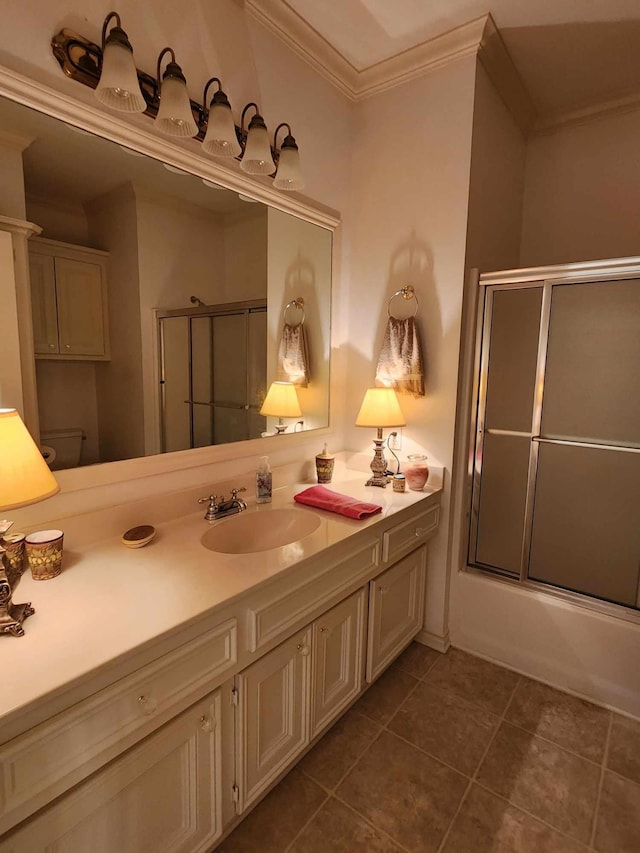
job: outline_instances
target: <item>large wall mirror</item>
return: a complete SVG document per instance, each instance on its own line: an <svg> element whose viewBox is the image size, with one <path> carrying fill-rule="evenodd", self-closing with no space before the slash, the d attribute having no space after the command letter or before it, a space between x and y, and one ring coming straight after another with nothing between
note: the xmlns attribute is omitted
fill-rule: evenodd
<svg viewBox="0 0 640 853"><path fill-rule="evenodd" d="M278 417L259 413L273 380L294 384L301 414L284 419L288 432L328 427L332 231L73 126L3 97L0 112L1 126L21 139L25 219L42 229L28 241L34 351L25 357L34 358L40 440L56 469L144 457L168 451L248 440L274 433ZM16 157L16 141L0 137L0 174L5 174ZM13 169L12 192L20 192Z"/></svg>

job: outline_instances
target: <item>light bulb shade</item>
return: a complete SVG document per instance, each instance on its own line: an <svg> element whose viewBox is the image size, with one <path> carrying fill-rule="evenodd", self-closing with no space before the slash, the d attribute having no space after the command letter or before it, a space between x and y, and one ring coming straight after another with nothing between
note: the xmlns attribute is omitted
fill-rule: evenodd
<svg viewBox="0 0 640 853"><path fill-rule="evenodd" d="M56 494L59 490L59 486L43 458L39 450L15 409L0 409L0 511L13 509L34 503Z"/></svg>
<svg viewBox="0 0 640 853"><path fill-rule="evenodd" d="M194 137L198 132L198 128L194 119L187 90L186 84L182 75L165 74L161 85L160 96L160 105L156 119L156 123L159 131L166 135L177 137Z"/></svg>
<svg viewBox="0 0 640 853"><path fill-rule="evenodd" d="M243 158L240 163L241 169L251 175L271 175L276 169L271 152L270 144L267 130L262 119L257 120L255 115L250 122Z"/></svg>
<svg viewBox="0 0 640 853"><path fill-rule="evenodd" d="M285 140L280 152L277 171L273 182L273 186L281 190L289 190L291 191L303 189L305 185L300 168L299 152L294 140L292 145L288 145L286 141L293 138L288 136Z"/></svg>
<svg viewBox="0 0 640 853"><path fill-rule="evenodd" d="M137 112L145 112L147 105L141 90L131 49L121 41L113 39L106 42L103 54L100 80L95 91L96 98L108 107L117 111L130 113Z"/></svg>
<svg viewBox="0 0 640 853"><path fill-rule="evenodd" d="M366 392L356 420L356 426L381 428L386 427L401 427L406 425L406 421L400 407L395 390L391 388L370 388Z"/></svg>
<svg viewBox="0 0 640 853"><path fill-rule="evenodd" d="M271 384L260 411L261 415L287 418L300 417L302 413L297 393L295 386L286 382L276 381Z"/></svg>
<svg viewBox="0 0 640 853"><path fill-rule="evenodd" d="M232 158L237 157L241 154L242 150L237 138L231 109L229 105L218 101L214 97L209 110L207 129L203 143L203 150L215 157Z"/></svg>

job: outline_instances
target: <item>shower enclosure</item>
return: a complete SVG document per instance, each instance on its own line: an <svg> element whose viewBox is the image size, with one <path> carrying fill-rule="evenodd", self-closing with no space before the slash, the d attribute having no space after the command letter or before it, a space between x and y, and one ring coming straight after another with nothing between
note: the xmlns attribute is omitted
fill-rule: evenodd
<svg viewBox="0 0 640 853"><path fill-rule="evenodd" d="M267 310L266 301L248 301L235 303L156 311L158 325L161 444L163 452L173 451L256 438L265 430L265 418L258 413L266 392L266 376Z"/></svg>

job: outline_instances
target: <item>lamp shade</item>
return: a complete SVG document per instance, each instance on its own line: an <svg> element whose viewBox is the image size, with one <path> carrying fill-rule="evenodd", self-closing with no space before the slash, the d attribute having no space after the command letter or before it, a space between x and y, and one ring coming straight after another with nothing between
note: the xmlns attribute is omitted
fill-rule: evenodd
<svg viewBox="0 0 640 853"><path fill-rule="evenodd" d="M31 504L52 496L59 491L59 486L43 458L39 450L15 409L0 409L0 510L13 509Z"/></svg>
<svg viewBox="0 0 640 853"><path fill-rule="evenodd" d="M178 137L194 137L198 132L198 128L194 119L185 80L178 65L170 62L163 78L160 93L160 104L156 120L156 125L159 131L166 135Z"/></svg>
<svg viewBox="0 0 640 853"><path fill-rule="evenodd" d="M223 92L215 92L209 108L207 129L203 143L203 150L216 157L231 158L239 156L242 150L237 138L230 104Z"/></svg>
<svg viewBox="0 0 640 853"><path fill-rule="evenodd" d="M300 166L299 151L294 138L289 134L285 139L280 152L277 171L272 185L278 189L291 191L303 189L305 185Z"/></svg>
<svg viewBox="0 0 640 853"><path fill-rule="evenodd" d="M147 105L141 90L134 61L133 54L124 33L124 40L111 37L106 42L103 55L100 80L95 90L95 97L108 107L121 112L145 112Z"/></svg>
<svg viewBox="0 0 640 853"><path fill-rule="evenodd" d="M300 417L302 413L295 386L286 382L276 381L271 384L260 411L261 415L287 418Z"/></svg>
<svg viewBox="0 0 640 853"><path fill-rule="evenodd" d="M356 420L356 425L364 427L400 427L406 425L406 421L402 412L394 388L371 388L367 390Z"/></svg>
<svg viewBox="0 0 640 853"><path fill-rule="evenodd" d="M273 173L276 167L272 156L268 133L264 121L260 115L254 115L250 122L243 156L240 162L240 168L249 174L256 175L268 175Z"/></svg>

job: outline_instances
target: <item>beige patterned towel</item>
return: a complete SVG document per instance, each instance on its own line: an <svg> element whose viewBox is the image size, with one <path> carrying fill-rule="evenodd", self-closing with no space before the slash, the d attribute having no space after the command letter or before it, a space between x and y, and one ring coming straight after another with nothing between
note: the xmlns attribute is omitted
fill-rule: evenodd
<svg viewBox="0 0 640 853"><path fill-rule="evenodd" d="M413 317L401 319L390 317L386 329L376 371L376 385L395 388L398 392L410 394L417 397L425 396L423 360L418 330Z"/></svg>
<svg viewBox="0 0 640 853"><path fill-rule="evenodd" d="M301 323L294 326L284 323L282 335L279 346L278 357L277 380L284 381L306 388L310 379L309 372L309 366L308 351L304 327Z"/></svg>

